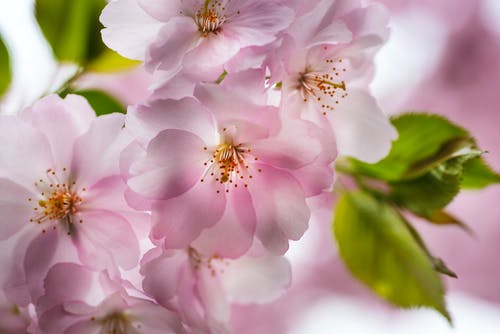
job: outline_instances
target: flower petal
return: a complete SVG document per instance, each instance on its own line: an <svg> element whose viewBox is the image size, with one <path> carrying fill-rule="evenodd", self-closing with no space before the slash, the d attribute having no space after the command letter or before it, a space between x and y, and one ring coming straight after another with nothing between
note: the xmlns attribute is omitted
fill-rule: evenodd
<svg viewBox="0 0 500 334"><path fill-rule="evenodd" d="M132 268L137 265L139 258L139 246L137 238L129 223L122 217L114 213L104 210L98 211L93 211L81 212L78 217L83 223L78 223L77 244L80 257L84 263L92 268L103 269L113 269L115 264L127 270Z"/></svg>
<svg viewBox="0 0 500 334"><path fill-rule="evenodd" d="M247 189L241 187L231 189L227 195L227 202L223 217L220 220L216 225L203 231L201 235L191 245L202 254L217 254L222 257L233 258L239 257L246 253L252 244L256 227L256 216L251 197Z"/></svg>
<svg viewBox="0 0 500 334"><path fill-rule="evenodd" d="M75 143L72 165L72 176L79 185L84 184L89 187L104 177L120 174L119 161L120 152L130 143L132 139L129 133L123 129L124 123L124 115L115 113L116 114L106 115L96 118L91 124L89 130L77 139Z"/></svg>
<svg viewBox="0 0 500 334"><path fill-rule="evenodd" d="M4 240L7 239L27 225L30 221L33 215L33 205L27 200L30 198L35 198L30 191L8 179L0 178L0 216L2 220L0 224L0 240Z"/></svg>
<svg viewBox="0 0 500 334"><path fill-rule="evenodd" d="M92 272L75 263L56 263L50 270L44 280L45 295L38 300L37 306L37 310L40 314L53 307L60 305L66 301L79 300L84 300L88 292L89 292L92 281Z"/></svg>
<svg viewBox="0 0 500 334"><path fill-rule="evenodd" d="M75 95L68 95L64 100L56 95L48 95L37 102L30 108L26 109L20 113L20 117L28 122L34 127L42 132L48 140L56 166L47 166L46 169L51 167L70 168L74 141L89 128L90 124L95 117L95 113L87 102L83 97Z"/></svg>
<svg viewBox="0 0 500 334"><path fill-rule="evenodd" d="M136 0L141 8L149 15L160 21L164 22L169 20L173 16L179 15L180 10L181 11L182 7L181 5L182 1L174 0Z"/></svg>
<svg viewBox="0 0 500 334"><path fill-rule="evenodd" d="M139 5L136 0L120 0L116 1L111 1L104 9L99 19L105 27L102 31L102 39L107 46L128 58L139 60L145 60L147 46L153 41L161 27L162 23L149 16Z"/></svg>
<svg viewBox="0 0 500 334"><path fill-rule="evenodd" d="M257 236L265 247L273 254L284 254L288 248L288 239L298 240L307 229L310 215L309 209L306 203L304 193L300 185L290 174L285 171L274 168L270 166L261 164L259 166L262 172L255 176L253 182L249 183L249 188L257 215Z"/></svg>
<svg viewBox="0 0 500 334"><path fill-rule="evenodd" d="M209 145L216 144L216 132L214 123L210 112L194 98L184 98L180 100L171 100L173 99L151 101L148 105L141 105L130 109L127 116L126 125L141 142L147 143L161 131L167 129L174 129L183 130L194 133Z"/></svg>
<svg viewBox="0 0 500 334"><path fill-rule="evenodd" d="M46 137L40 132L21 120L16 116L0 116L0 142L2 146L0 150L0 175L13 180L30 190L35 191L34 182L44 175L47 169L53 167L54 164L49 143ZM27 163L27 156L32 161L36 161L36 163Z"/></svg>
<svg viewBox="0 0 500 334"><path fill-rule="evenodd" d="M134 305L129 312L133 315L135 319L132 323L132 327L141 328L140 332L144 332L154 334L184 334L185 332L177 316L172 312L154 303L144 300L139 300L134 298Z"/></svg>
<svg viewBox="0 0 500 334"><path fill-rule="evenodd" d="M152 71L159 69L173 73L179 70L185 54L197 46L200 41L200 34L195 23L191 18L185 17L173 17L164 24L159 32L155 42L150 45L147 51L145 67Z"/></svg>
<svg viewBox="0 0 500 334"><path fill-rule="evenodd" d="M102 326L96 321L92 321L87 318L83 318L86 320L82 320L76 323L65 330L63 334L98 334L102 333Z"/></svg>
<svg viewBox="0 0 500 334"><path fill-rule="evenodd" d="M181 268L187 261L187 254L183 251L168 251L163 253L163 248L155 248L146 253L141 262L141 273L144 277L142 285L145 292L156 300L160 304L166 307L170 305L172 300L176 295L179 282L179 275Z"/></svg>
<svg viewBox="0 0 500 334"><path fill-rule="evenodd" d="M276 34L290 25L295 15L293 10L277 2L269 1L247 1L239 10L239 14L235 15L233 19L224 26L224 30L229 30L240 39L241 48L249 46L260 46L270 43L275 40ZM237 4L230 4L233 6L237 6Z"/></svg>
<svg viewBox="0 0 500 334"><path fill-rule="evenodd" d="M291 266L287 259L283 257L273 256L268 256L259 258L245 257L230 262L230 264L225 270L222 282L227 295L232 302L241 303L267 303L272 301L282 295L291 282Z"/></svg>
<svg viewBox="0 0 500 334"><path fill-rule="evenodd" d="M340 154L348 155L370 163L374 163L385 157L390 151L392 145L392 141L396 139L398 134L395 128L393 127L388 118L379 107L375 99L365 92L358 90L350 90L348 97L342 100L336 111L330 114L337 142L338 150Z"/></svg>
<svg viewBox="0 0 500 334"><path fill-rule="evenodd" d="M179 195L185 192L199 182L205 168L205 164L210 158L208 151L204 150L206 144L196 135L186 131L171 129L163 131L151 141L147 149L147 156L143 160L138 162L131 166L131 172L134 176L128 180L129 187L134 191L145 197L158 200L171 198Z"/></svg>
<svg viewBox="0 0 500 334"><path fill-rule="evenodd" d="M226 203L223 186L212 178L208 178L205 182L197 182L194 187L180 196L156 203L153 207L152 214L153 225L152 236L155 240L165 238L165 246L167 249L172 248L181 248L187 246L198 237L203 229L210 227L217 223L221 218L224 212Z"/></svg>
<svg viewBox="0 0 500 334"><path fill-rule="evenodd" d="M199 39L199 44L186 55L184 61L184 67L192 72L191 66L201 71L208 68L216 67L220 67L239 52L241 48L240 42L238 38L228 31L225 31L216 35L210 34Z"/></svg>

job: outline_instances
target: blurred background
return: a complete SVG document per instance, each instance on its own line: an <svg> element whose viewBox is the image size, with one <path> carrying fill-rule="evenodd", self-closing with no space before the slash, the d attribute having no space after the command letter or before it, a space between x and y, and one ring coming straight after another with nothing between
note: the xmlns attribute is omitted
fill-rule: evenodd
<svg viewBox="0 0 500 334"><path fill-rule="evenodd" d="M349 275L337 255L330 230L331 213L321 208L326 198L319 199L312 204L317 208L310 229L303 240L294 244L288 255L293 265L294 281L289 293L269 306L234 306L234 332L240 334L291 334L418 333L435 334L458 333L499 334L500 327L500 187L496 186L477 192L464 192L449 207L449 211L466 223L476 232L474 238L455 227L437 227L415 222L434 254L440 256L459 275L458 279L446 279L448 290L448 305L455 323L454 329L436 313L428 310L401 311L393 309L372 295ZM500 0L381 0L392 13L391 25L392 33L390 40L377 57L377 73L371 89L386 112L392 114L407 110L427 111L442 114L471 131L482 149L489 150L485 158L495 170L500 170ZM65 72L73 69L58 69L49 48L37 27L32 12L32 0L0 0L0 31L11 51L14 70L14 79L11 91L1 103L1 112L12 113L29 104L64 79ZM90 84L107 90L124 103L135 103L147 95L148 76L139 69L131 72L112 76L94 76L83 78L80 85Z"/></svg>

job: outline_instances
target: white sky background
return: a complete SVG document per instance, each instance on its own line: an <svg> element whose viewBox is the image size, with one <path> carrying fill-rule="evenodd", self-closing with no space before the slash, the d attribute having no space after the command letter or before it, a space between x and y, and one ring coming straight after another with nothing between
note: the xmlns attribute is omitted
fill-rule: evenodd
<svg viewBox="0 0 500 334"><path fill-rule="evenodd" d="M469 296L451 294L448 301L457 326L453 329L437 314L426 310L403 312L397 315L376 312L358 300L345 296L322 301L297 320L296 329L290 334L329 334L333 333L348 334L401 334L445 334L449 333L458 334L500 334L500 305L493 305ZM392 22L392 37L377 58L377 75L372 86L374 94L380 99L382 105L388 108L395 106L403 100L436 65L441 49L434 47L442 44L446 36L442 30L439 21L427 13L412 12L411 14L394 18ZM1 107L1 112L12 113L29 104L44 93L51 82L56 67L49 48L37 28L31 13L31 0L0 0L0 31L11 50L15 76L12 90ZM485 0L484 12L488 23L500 32L500 0ZM289 255L292 261L296 263L303 259L308 245L295 243ZM393 95L397 88L398 95Z"/></svg>

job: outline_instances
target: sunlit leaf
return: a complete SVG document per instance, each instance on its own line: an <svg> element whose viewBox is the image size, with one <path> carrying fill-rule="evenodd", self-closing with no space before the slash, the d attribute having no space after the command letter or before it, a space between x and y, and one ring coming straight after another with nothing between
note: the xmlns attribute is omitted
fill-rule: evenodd
<svg viewBox="0 0 500 334"><path fill-rule="evenodd" d="M335 207L334 231L342 258L353 275L368 286L376 293L395 305L407 308L424 306L434 308L450 321L450 316L446 309L444 298L444 286L432 260L417 242L401 216L387 204L364 192L359 191L351 193L343 193Z"/></svg>
<svg viewBox="0 0 500 334"><path fill-rule="evenodd" d="M500 183L500 174L492 170L482 158L477 158L469 161L464 165L464 170L463 177L461 185L463 188L476 189L481 189L494 184Z"/></svg>
<svg viewBox="0 0 500 334"><path fill-rule="evenodd" d="M98 116L99 116L116 112L122 113L126 113L126 108L119 102L113 97L106 93L102 91L96 90L83 90L81 91L77 91L72 93L85 97Z"/></svg>
<svg viewBox="0 0 500 334"><path fill-rule="evenodd" d="M90 62L95 59L106 49L101 39L100 30L103 28L99 21L99 16L102 10L107 3L106 0L35 0L35 12L37 20L45 37L51 46L55 56L60 61L65 62L72 62L82 66L86 66Z"/></svg>
<svg viewBox="0 0 500 334"><path fill-rule="evenodd" d="M117 53L109 49L107 49L98 57L89 63L85 70L92 72L104 73L125 71L137 67L140 63L139 61L128 59L121 56Z"/></svg>
<svg viewBox="0 0 500 334"><path fill-rule="evenodd" d="M0 35L0 97L3 96L8 89L10 85L12 78L12 74L10 58L8 50Z"/></svg>

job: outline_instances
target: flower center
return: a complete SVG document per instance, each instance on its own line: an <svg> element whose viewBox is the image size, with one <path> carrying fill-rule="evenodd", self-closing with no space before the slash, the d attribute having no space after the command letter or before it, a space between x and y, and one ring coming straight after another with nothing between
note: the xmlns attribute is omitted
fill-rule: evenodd
<svg viewBox="0 0 500 334"><path fill-rule="evenodd" d="M102 327L100 333L107 334L125 334L130 333L131 323L127 316L121 312L114 312L98 320ZM95 321L94 317L90 320Z"/></svg>
<svg viewBox="0 0 500 334"><path fill-rule="evenodd" d="M198 252L195 248L189 246L188 250L187 250L190 262L195 271L203 267L207 268L210 271L211 275L215 277L218 274L224 274L225 268L229 266L231 263L220 256L216 254L209 257L204 256Z"/></svg>
<svg viewBox="0 0 500 334"><path fill-rule="evenodd" d="M232 185L236 188L239 186L248 187L249 180L253 179L250 162L255 162L260 160L252 154L252 150L243 144L236 144L227 136L225 136L221 143L211 150L204 146L205 151L211 151L211 158L203 164L207 167L201 182L205 182L205 176L209 175L215 177L215 181L225 185L225 191L228 192L231 185ZM262 172L261 168L256 168L257 172ZM224 132L228 130L225 127ZM217 194L221 191L217 190Z"/></svg>
<svg viewBox="0 0 500 334"><path fill-rule="evenodd" d="M326 111L330 111L335 109L335 106L339 104L340 100L348 95L346 85L342 75L348 70L344 67L342 67L343 60L341 59L336 60L330 59L326 59L325 61L328 66L327 69L320 71L315 71L308 68L303 72L299 74L297 89L299 89L305 102L314 101L324 110L322 115L326 115Z"/></svg>
<svg viewBox="0 0 500 334"><path fill-rule="evenodd" d="M71 234L73 221L73 216L78 210L78 206L82 203L82 199L74 189L77 187L75 182L70 184L60 181L55 171L51 169L47 169L45 180L41 179L34 183L39 192L38 200L33 209L34 215L29 221L41 224L47 221L49 222L54 221L61 223L66 229L69 235ZM34 202L32 198L28 198L28 202L32 203ZM63 168L63 172L66 173L66 168ZM83 187L81 191L87 191ZM55 224L52 229L56 229ZM46 233L45 229L41 232Z"/></svg>
<svg viewBox="0 0 500 334"><path fill-rule="evenodd" d="M204 37L208 36L210 33L217 34L219 33L224 23L227 19L227 15L225 13L226 9L222 3L222 2L215 0L205 0L204 4L201 8L196 11L194 18L200 32Z"/></svg>

